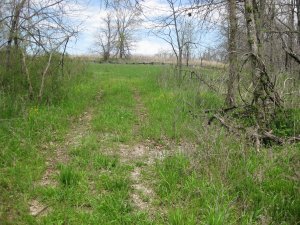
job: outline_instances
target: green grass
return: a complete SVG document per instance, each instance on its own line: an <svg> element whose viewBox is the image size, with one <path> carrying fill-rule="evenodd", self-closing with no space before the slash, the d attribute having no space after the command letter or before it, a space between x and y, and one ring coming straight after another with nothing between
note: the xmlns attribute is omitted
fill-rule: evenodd
<svg viewBox="0 0 300 225"><path fill-rule="evenodd" d="M24 114L20 115L15 119L14 118L1 121L0 134L0 159L1 157L0 170L1 174L0 181L1 221L5 222L12 220L14 224L23 223L28 219L27 199L33 192L33 183L38 180L43 172L45 160L45 155L49 155L53 149L50 147L44 150L42 146L50 142L61 142L71 123L71 117L76 117L93 101L99 89L99 78L92 71L77 78L69 83L66 99L58 104L49 106L45 105L28 105L24 110Z"/></svg>
<svg viewBox="0 0 300 225"><path fill-rule="evenodd" d="M242 137L238 138L217 125L207 126L205 109L219 109L224 103L221 93L212 93L205 84L186 79L179 82L172 76L170 68L160 66L130 65L89 64L84 74L73 79L66 85L64 97L48 105L24 104L10 102L10 96L3 94L1 105L7 105L0 118L5 118L0 124L0 224L189 224L296 224L299 220L300 205L298 176L299 164L299 145L264 147L258 154ZM198 147L193 151L176 153L157 161L152 165L148 165L141 159L130 163L124 162L119 154L119 144L133 146L139 143L145 143L146 139L166 149L170 149L170 143L197 143ZM65 146L66 134L74 129L80 115L88 109L92 109L91 128L81 134L76 145L66 146L69 162L56 165L57 172L55 176L58 186L37 186L46 168L46 159L53 154L58 145ZM154 199L142 195L146 202L153 204L155 214L151 215L146 211L138 211L131 202L132 182L130 175L136 166L142 170L142 178L150 184L155 194ZM45 216L35 217L29 215L28 202L34 198L50 209ZM223 91L222 70L204 69L200 71L207 80L215 82L219 89ZM138 119L136 113L136 97L137 93L145 107L146 115L138 131L134 130ZM281 127L283 123L291 126L290 121L280 120L274 126ZM22 113L16 113L20 109Z"/></svg>
<svg viewBox="0 0 300 225"><path fill-rule="evenodd" d="M79 174L70 167L68 166L62 166L60 171L59 180L61 184L65 187L73 186L77 185L80 179L80 178Z"/></svg>

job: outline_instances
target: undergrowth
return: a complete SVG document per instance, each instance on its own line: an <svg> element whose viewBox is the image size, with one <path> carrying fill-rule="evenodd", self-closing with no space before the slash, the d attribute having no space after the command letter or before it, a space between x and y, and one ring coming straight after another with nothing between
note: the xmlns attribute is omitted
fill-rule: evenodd
<svg viewBox="0 0 300 225"><path fill-rule="evenodd" d="M222 108L223 104L221 95L210 93L209 89L205 84L188 79L178 85L169 74L164 73L160 76L159 81L162 92L172 90L175 94L174 99L178 99L177 104L181 109L180 113L188 112L187 116L193 118L185 124L194 134L193 136L198 145L197 150L193 152L184 152L173 156L167 157L162 161L158 161L153 172L157 177L155 185L158 196L157 204L166 209L168 213L163 219L164 223L173 224L297 224L299 220L300 200L298 195L299 187L297 171L299 167L299 144L279 146L274 145L262 149L257 153L242 133L238 136L231 134L224 128L217 124L208 126L207 123L210 116L209 112ZM299 110L294 108L278 112L271 125L274 129L274 133L283 136L299 134ZM246 123L251 123L251 118L241 118Z"/></svg>

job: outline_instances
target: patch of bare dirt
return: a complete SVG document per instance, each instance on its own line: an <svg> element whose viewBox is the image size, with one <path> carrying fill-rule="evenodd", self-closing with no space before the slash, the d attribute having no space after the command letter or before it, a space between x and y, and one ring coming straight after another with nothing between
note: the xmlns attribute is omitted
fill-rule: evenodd
<svg viewBox="0 0 300 225"><path fill-rule="evenodd" d="M123 163L128 163L135 166L130 175L131 179L133 183L131 187L132 187L131 199L133 203L137 210L142 211L148 212L151 216L156 214L163 209L154 208L153 203L153 199L155 199L155 193L152 188L153 184L143 178L142 172L144 171L157 160L163 160L164 158L177 153L184 154L193 154L196 150L197 145L188 143L189 142L174 143L170 141L166 142L163 144L157 144L151 141L147 141L144 143L140 143L136 145L132 146L121 144L119 148L120 152L120 158ZM137 166L141 162L141 167Z"/></svg>
<svg viewBox="0 0 300 225"><path fill-rule="evenodd" d="M151 188L146 183L142 182L141 181L141 168L136 166L131 174L131 178L133 182L132 188L134 191L132 194L132 200L135 206L139 207L137 208L143 211L153 211L153 209L151 207L152 200L155 195L155 194Z"/></svg>
<svg viewBox="0 0 300 225"><path fill-rule="evenodd" d="M130 175L132 182L132 189L131 198L132 202L138 211L143 211L147 212L150 216L154 216L158 213L163 213L163 209L155 207L153 204L153 199L155 199L156 195L152 188L153 186L150 181L143 178L142 172L146 170L157 160L162 160L166 157L173 155L177 153L189 155L195 153L197 146L194 144L183 141L179 143L172 142L167 139L165 139L162 144L158 144L152 141L147 140L143 143L132 146L122 144L119 149L121 161L125 163L129 163L135 166L133 170ZM141 167L138 166L138 163L141 163Z"/></svg>
<svg viewBox="0 0 300 225"><path fill-rule="evenodd" d="M36 200L32 200L29 204L30 215L37 217L38 216L43 216L47 215L50 209L49 208L38 201Z"/></svg>

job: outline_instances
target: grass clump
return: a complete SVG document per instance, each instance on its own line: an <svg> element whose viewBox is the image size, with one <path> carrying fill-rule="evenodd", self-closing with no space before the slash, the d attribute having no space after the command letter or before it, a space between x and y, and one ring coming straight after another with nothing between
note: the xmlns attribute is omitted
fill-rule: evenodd
<svg viewBox="0 0 300 225"><path fill-rule="evenodd" d="M169 157L165 159L163 164L158 164L157 171L158 174L160 178L160 183L158 184L158 188L157 192L162 198L166 198L173 194L174 190L176 196L176 191L178 187L178 186L182 184L182 180L186 175L186 169L189 163L188 159L182 155L177 155L175 156Z"/></svg>
<svg viewBox="0 0 300 225"><path fill-rule="evenodd" d="M239 149L232 150L226 149L222 150L226 152L218 152L210 148L211 155L208 159L206 153L202 153L203 149L198 149L199 152L191 158L188 156L173 156L170 158L166 158L161 162L157 164L155 169L157 177L156 182L159 204L164 206L168 211L166 221L171 224L190 224L185 222L190 220L192 225L201 223L206 224L238 224L261 223L266 220L278 223L284 222L288 224L295 224L299 219L298 213L300 202L297 196L297 182L291 177L295 177L295 172L289 171L293 162L289 160L284 160L287 155L281 150L273 155L271 160L268 151L258 155L254 152L241 153ZM296 153L291 153L296 149L290 148L288 154L295 160Z"/></svg>
<svg viewBox="0 0 300 225"><path fill-rule="evenodd" d="M74 186L78 184L80 180L80 176L72 167L68 166L62 166L60 170L59 180L61 184L65 187L67 187Z"/></svg>
<svg viewBox="0 0 300 225"><path fill-rule="evenodd" d="M300 204L297 192L299 186L297 182L297 170L299 159L299 145L271 146L267 148L262 148L260 153L246 143L246 139L242 133L237 137L229 133L223 128L212 125L208 127L205 110L217 109L223 104L219 95L210 93L202 84L194 84L187 80L179 86L176 82L168 81L173 78L160 78L160 91L167 93L171 91L177 95L177 106L183 110L178 112L183 114L187 112L186 116L192 113L189 120L186 119L182 126L189 127L198 146L195 151L185 152L181 155L176 155L166 158L155 165L155 170L157 201L157 205L162 205L167 212L163 220L165 224L260 224L264 223L273 224L296 224L299 219L298 213ZM274 133L282 131L286 134L295 133L295 123L297 123L297 109L277 113L279 122L275 119L272 123L274 127ZM244 117L239 115L238 119L244 122L246 126L251 126L253 122L251 118ZM173 116L170 112L169 118Z"/></svg>
<svg viewBox="0 0 300 225"><path fill-rule="evenodd" d="M95 156L93 164L96 169L105 169L110 170L116 168L118 164L118 158L115 156L109 156L101 154L102 155L99 155Z"/></svg>

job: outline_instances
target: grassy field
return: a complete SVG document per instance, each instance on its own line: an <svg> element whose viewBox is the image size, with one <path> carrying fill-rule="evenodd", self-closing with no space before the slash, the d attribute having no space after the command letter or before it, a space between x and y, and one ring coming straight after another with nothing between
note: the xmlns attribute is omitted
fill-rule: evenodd
<svg viewBox="0 0 300 225"><path fill-rule="evenodd" d="M171 69L163 66L131 65L89 64L85 74L66 87L68 94L63 100L50 106L44 105L31 105L24 109L22 114L15 117L7 117L0 122L0 224L195 224L296 224L300 223L299 168L300 162L299 151L300 145L281 146L265 148L258 152L245 141L242 134L238 139L216 124L207 126L207 115L202 112L206 109L215 109L223 106L222 93L224 83L217 87L217 93L211 91L206 85L188 79L177 81L172 75ZM200 72L210 79L222 79L222 70L204 69Z"/></svg>

